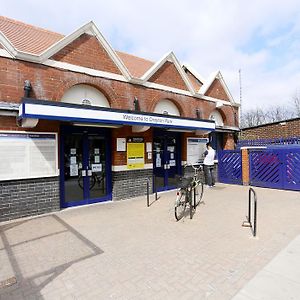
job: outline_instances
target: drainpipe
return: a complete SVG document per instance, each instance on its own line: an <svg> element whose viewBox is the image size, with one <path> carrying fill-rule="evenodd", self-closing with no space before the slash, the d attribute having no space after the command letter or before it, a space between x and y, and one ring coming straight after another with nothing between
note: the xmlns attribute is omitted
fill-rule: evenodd
<svg viewBox="0 0 300 300"><path fill-rule="evenodd" d="M29 80L25 80L24 85L24 96L25 98L29 98L30 97L30 93L32 89L32 88L31 84Z"/></svg>

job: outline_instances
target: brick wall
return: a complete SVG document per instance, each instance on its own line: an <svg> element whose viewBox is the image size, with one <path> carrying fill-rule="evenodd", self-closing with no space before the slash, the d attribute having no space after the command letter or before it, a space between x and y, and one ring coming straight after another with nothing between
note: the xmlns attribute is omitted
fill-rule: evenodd
<svg viewBox="0 0 300 300"><path fill-rule="evenodd" d="M113 130L112 133L112 164L115 165L126 165L127 163L127 152L118 152L116 151L117 147L116 142L117 144L117 138L138 137L143 137L144 139L145 147L145 151L144 155L145 159L145 164L152 163L152 159L148 160L146 149L146 145L147 141L152 143L152 135L153 131L152 128L144 132L140 133L136 133L132 132L132 127L130 126L125 126L121 128Z"/></svg>
<svg viewBox="0 0 300 300"><path fill-rule="evenodd" d="M207 96L208 96L212 97L229 101L229 99L226 93L219 80L220 79L215 79L214 81L208 90L205 94Z"/></svg>
<svg viewBox="0 0 300 300"><path fill-rule="evenodd" d="M167 62L148 80L151 82L157 83L184 90L188 90L187 86L186 85L173 63L169 62Z"/></svg>
<svg viewBox="0 0 300 300"><path fill-rule="evenodd" d="M82 34L80 37L65 47L52 57L51 59L59 61L65 62L76 65L109 72L118 74L122 74L121 73L107 53L96 38L87 34Z"/></svg>
<svg viewBox="0 0 300 300"><path fill-rule="evenodd" d="M300 136L300 119L298 118L299 119L294 119L289 121L283 122L278 122L270 124L263 125L251 128L246 128L242 130L242 139L265 139L282 138Z"/></svg>
<svg viewBox="0 0 300 300"><path fill-rule="evenodd" d="M112 187L113 200L121 200L139 196L147 194L147 179L150 178L150 191L152 194L153 170L151 169L147 169L143 170L137 170L117 172L113 172L112 176L113 180L113 189Z"/></svg>
<svg viewBox="0 0 300 300"><path fill-rule="evenodd" d="M249 167L249 153L248 149L243 149L241 150L242 158L242 179L243 185L249 185L250 180Z"/></svg>
<svg viewBox="0 0 300 300"><path fill-rule="evenodd" d="M224 150L230 150L235 148L235 144L234 137L232 133L228 133L224 134Z"/></svg>
<svg viewBox="0 0 300 300"><path fill-rule="evenodd" d="M23 85L26 79L30 79L33 89L32 94L32 98L59 101L67 90L74 85L82 83L90 85L101 91L107 98L112 108L121 109L132 109L134 97L138 97L141 110L145 112L153 112L155 105L162 99L169 99L176 105L183 117L196 117L196 108L199 108L203 113L203 118L207 119L212 111L215 109L215 103L203 100L199 101L199 99L193 97L160 90L153 89L114 80L97 77L93 77L88 75L42 66L37 64L8 59L4 58L0 58L0 100L10 102L20 102L24 94ZM232 119L228 117L225 121L225 125L233 126Z"/></svg>
<svg viewBox="0 0 300 300"><path fill-rule="evenodd" d="M0 182L0 222L22 217L42 214L59 210L60 208L59 185L59 177L53 177L51 178L41 178L21 180L17 180Z"/></svg>

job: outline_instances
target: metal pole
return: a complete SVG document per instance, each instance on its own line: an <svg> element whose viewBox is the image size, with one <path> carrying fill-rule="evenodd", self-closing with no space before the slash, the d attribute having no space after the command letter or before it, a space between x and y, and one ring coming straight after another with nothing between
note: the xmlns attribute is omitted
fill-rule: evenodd
<svg viewBox="0 0 300 300"><path fill-rule="evenodd" d="M153 189L155 192L155 201L158 199L156 185L155 175L153 173Z"/></svg>
<svg viewBox="0 0 300 300"><path fill-rule="evenodd" d="M248 206L248 221L251 225L251 190L252 190L250 187L249 191Z"/></svg>
<svg viewBox="0 0 300 300"><path fill-rule="evenodd" d="M257 200L255 192L254 193L254 238L256 235L256 229L257 213Z"/></svg>
<svg viewBox="0 0 300 300"><path fill-rule="evenodd" d="M147 179L147 207L151 206L150 205L149 200L149 183L150 181L148 177Z"/></svg>

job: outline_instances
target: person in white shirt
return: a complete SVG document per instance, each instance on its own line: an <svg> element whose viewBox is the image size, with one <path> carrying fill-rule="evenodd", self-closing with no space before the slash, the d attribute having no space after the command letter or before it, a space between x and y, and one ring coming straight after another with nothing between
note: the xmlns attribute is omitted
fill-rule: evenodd
<svg viewBox="0 0 300 300"><path fill-rule="evenodd" d="M206 145L207 149L204 153L205 157L203 162L204 166L205 183L210 187L213 187L215 184L215 179L213 173L214 165L215 151L212 147L210 143L208 142Z"/></svg>

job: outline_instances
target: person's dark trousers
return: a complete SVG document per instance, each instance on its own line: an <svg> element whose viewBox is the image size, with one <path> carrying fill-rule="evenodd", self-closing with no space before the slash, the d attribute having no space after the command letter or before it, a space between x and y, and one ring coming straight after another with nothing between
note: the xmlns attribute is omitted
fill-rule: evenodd
<svg viewBox="0 0 300 300"><path fill-rule="evenodd" d="M213 172L214 166L212 166L204 165L204 172L205 178L205 182L208 186L212 186L215 185L215 178L214 180Z"/></svg>

